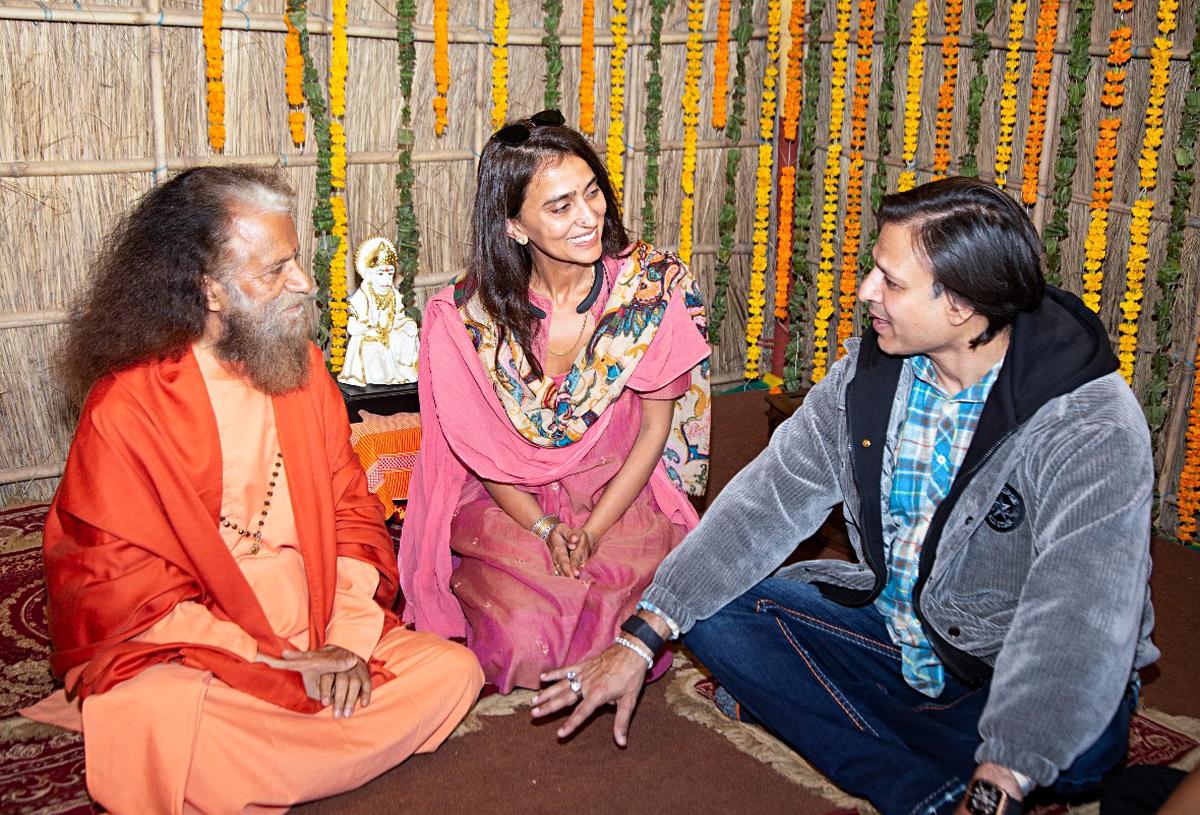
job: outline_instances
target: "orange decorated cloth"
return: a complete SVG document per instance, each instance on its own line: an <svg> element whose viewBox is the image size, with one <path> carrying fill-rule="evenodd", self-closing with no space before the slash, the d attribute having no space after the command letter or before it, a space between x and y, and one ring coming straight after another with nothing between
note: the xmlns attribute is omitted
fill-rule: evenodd
<svg viewBox="0 0 1200 815"><path fill-rule="evenodd" d="M420 415L415 413L401 413L383 417L360 410L361 421L351 426L351 443L366 475L368 488L378 499L388 516L397 510L394 502L407 500L412 471L421 442Z"/></svg>
<svg viewBox="0 0 1200 815"><path fill-rule="evenodd" d="M305 693L298 673L273 669L212 645L140 642L133 640L186 600L203 604L217 619L231 621L254 638L259 652L275 656L292 647L275 631L217 529L222 492L220 443L213 410L195 357L190 350L177 359L144 363L99 381L84 405L62 480L46 521L44 547L53 671L74 681L67 691L83 698L105 691L156 663L172 662L207 670L229 685L271 703L300 712L314 712L321 707ZM292 506L309 595L309 649L323 646L337 591L337 557L364 561L380 573L375 600L385 611L384 632L398 622L390 610L397 591L397 571L390 540L350 445L345 406L314 345L308 386L273 399L279 446L288 467ZM380 662L371 661L375 685L392 678Z"/></svg>

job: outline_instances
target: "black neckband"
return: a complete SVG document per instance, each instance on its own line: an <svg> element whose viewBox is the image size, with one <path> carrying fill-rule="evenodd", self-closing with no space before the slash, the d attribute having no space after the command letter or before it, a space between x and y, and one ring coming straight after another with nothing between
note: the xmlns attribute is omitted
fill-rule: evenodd
<svg viewBox="0 0 1200 815"><path fill-rule="evenodd" d="M591 309L599 295L602 287L604 276L602 260L598 260L594 266L594 279L592 287L588 294L577 306L575 310L577 314L582 314ZM543 310L531 303L530 307L536 316L540 319L544 319L548 316Z"/></svg>

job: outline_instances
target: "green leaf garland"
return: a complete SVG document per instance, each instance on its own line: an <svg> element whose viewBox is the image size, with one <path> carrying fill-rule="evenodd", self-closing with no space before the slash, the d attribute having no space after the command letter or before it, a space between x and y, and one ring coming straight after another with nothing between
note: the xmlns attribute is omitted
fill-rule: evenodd
<svg viewBox="0 0 1200 815"><path fill-rule="evenodd" d="M976 155L978 144L983 102L988 82L985 63L991 51L991 42L986 30L995 13L996 5L995 0L977 0L974 9L976 28L972 38L972 59L975 64L975 73L970 84L967 109L967 125L966 129L967 149L960 159L960 172L965 176L978 177L978 163Z"/></svg>
<svg viewBox="0 0 1200 815"><path fill-rule="evenodd" d="M542 39L542 44L545 50L546 68L544 99L545 109L559 109L561 95L560 84L563 67L561 52L561 43L558 31L563 9L561 0L543 0L542 5L544 15L543 24L545 33Z"/></svg>
<svg viewBox="0 0 1200 815"><path fill-rule="evenodd" d="M415 171L412 161L412 153L415 139L411 126L411 98L416 56L413 26L416 14L415 0L396 0L397 54L402 102L401 119L397 134L398 157L395 184L397 192L396 223L399 280L398 289L405 307L405 313L419 323L421 315L415 303L415 281L418 270L421 238L414 202Z"/></svg>
<svg viewBox="0 0 1200 815"><path fill-rule="evenodd" d="M644 133L646 144L646 163L642 213L643 224L642 239L651 244L655 242L657 225L655 207L659 184L659 157L661 148L660 129L662 110L661 40L664 14L671 0L651 0L651 25L650 48L648 55L650 73L647 83L647 101Z"/></svg>
<svg viewBox="0 0 1200 815"><path fill-rule="evenodd" d="M1068 210L1072 195L1072 182L1078 163L1078 141L1083 103L1087 95L1087 79L1091 69L1090 44L1095 0L1073 0L1075 26L1071 34L1071 42L1068 60L1068 84L1066 94L1066 105L1059 120L1053 189L1050 195L1053 211L1042 231L1046 258L1046 282L1056 286L1061 284L1061 240L1067 236Z"/></svg>
<svg viewBox="0 0 1200 815"><path fill-rule="evenodd" d="M878 146L878 158L873 169L870 186L871 214L878 213L887 185L887 169L886 160L892 151L891 131L894 119L895 85L895 67L900 52L901 36L901 22L899 12L899 0L888 0L884 15L884 48L882 70L882 82L879 89L876 125ZM869 237L863 242L859 260L859 268L863 277L869 273L874 264L872 250L879 233L878 224L874 222ZM863 320L870 320L864 308Z"/></svg>
<svg viewBox="0 0 1200 815"><path fill-rule="evenodd" d="M715 290L709 313L709 335L713 343L719 343L719 328L728 310L727 295L731 273L730 265L737 227L737 177L743 149L737 145L741 139L746 106L745 99L747 80L746 62L749 52L749 45L753 32L753 0L739 0L737 24L733 32L736 39L735 69L730 110L727 120L725 132L730 145L725 151L725 185L723 201L719 216L720 245L718 249L715 266Z"/></svg>

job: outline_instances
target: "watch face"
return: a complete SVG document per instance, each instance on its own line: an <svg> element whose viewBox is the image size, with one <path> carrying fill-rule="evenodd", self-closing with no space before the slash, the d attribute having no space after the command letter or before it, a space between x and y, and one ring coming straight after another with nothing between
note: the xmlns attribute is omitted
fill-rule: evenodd
<svg viewBox="0 0 1200 815"><path fill-rule="evenodd" d="M975 779L968 788L966 803L966 808L970 815L999 815L1003 810L1007 797L1003 790L991 782L980 779Z"/></svg>

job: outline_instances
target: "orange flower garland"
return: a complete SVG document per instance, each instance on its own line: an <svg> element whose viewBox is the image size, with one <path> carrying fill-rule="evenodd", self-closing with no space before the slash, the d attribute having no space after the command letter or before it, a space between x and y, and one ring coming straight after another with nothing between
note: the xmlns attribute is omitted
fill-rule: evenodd
<svg viewBox="0 0 1200 815"><path fill-rule="evenodd" d="M435 115L434 131L436 136L443 136L448 122L447 114L448 104L447 96L450 84L450 66L448 54L449 37L448 32L448 10L449 0L434 0L433 34L434 38L434 53L433 57L435 88L435 95L432 104Z"/></svg>
<svg viewBox="0 0 1200 815"><path fill-rule="evenodd" d="M715 58L711 124L716 129L723 129L727 122L727 102L730 48L729 44L730 28L731 0L719 0L717 20L717 32L714 57Z"/></svg>
<svg viewBox="0 0 1200 815"><path fill-rule="evenodd" d="M580 115L579 128L581 132L590 135L594 133L594 113L595 103L594 96L595 76L594 57L595 15L594 0L582 0L582 22L580 56L580 80L579 93Z"/></svg>
<svg viewBox="0 0 1200 815"><path fill-rule="evenodd" d="M686 57L683 94L681 101L683 125L684 129L681 186L683 194L681 202L680 231L678 254L685 264L690 264L693 240L694 188L697 152L700 92L699 87L703 47L702 42L704 9L703 0L688 0Z"/></svg>
<svg viewBox="0 0 1200 815"><path fill-rule="evenodd" d="M1103 279L1102 265L1107 252L1107 239L1108 213L1113 194L1115 165L1117 156L1117 138L1121 122L1119 110L1124 100L1124 85L1127 74L1126 66L1132 55L1132 29L1124 25L1120 25L1110 32L1110 43L1105 78L1101 100L1104 110L1098 123L1099 133L1094 156L1095 176L1090 206L1088 229L1085 244L1082 300L1094 313L1099 311ZM1121 11L1126 0L1117 0L1113 5L1114 10Z"/></svg>
<svg viewBox="0 0 1200 815"><path fill-rule="evenodd" d="M285 86L286 96L289 106L288 121L291 138L296 147L302 146L305 140L305 124L304 99L302 86L303 76L303 57L301 49L299 31L293 26L290 15L285 12L284 19L286 28L285 47Z"/></svg>
<svg viewBox="0 0 1200 815"><path fill-rule="evenodd" d="M833 268L834 248L839 206L841 141L845 110L844 94L852 7L850 0L836 0L836 22L831 53L831 86L828 146L823 177L824 199L822 210L820 254L817 277L817 311L815 317L812 380L815 385L827 374L829 323L834 311L832 299L834 279Z"/></svg>
<svg viewBox="0 0 1200 815"><path fill-rule="evenodd" d="M836 352L839 359L845 352L844 341L853 335L860 245L862 228L864 161L863 154L867 132L867 117L871 87L873 43L876 5L875 0L860 0L855 75L851 112L851 135L849 147L849 166L847 176L847 198L842 251L842 264L840 280L839 315Z"/></svg>
<svg viewBox="0 0 1200 815"><path fill-rule="evenodd" d="M803 82L802 75L804 51L806 0L794 0L789 21L789 32L791 39L786 70L786 81L782 120L783 139L793 141L797 139L799 117L803 99ZM786 317L786 313L780 317Z"/></svg>
<svg viewBox="0 0 1200 815"><path fill-rule="evenodd" d="M347 155L346 135L342 118L345 114L346 101L345 88L348 69L347 14L347 0L332 0L331 54L329 87L331 155L330 159L331 207L333 218L332 234L337 238L338 244L330 263L328 311L330 315L330 370L336 374L344 365L347 340L348 309L347 304L347 256L349 248L347 215L345 198Z"/></svg>
<svg viewBox="0 0 1200 815"><path fill-rule="evenodd" d="M493 58L492 69L492 111L491 118L493 129L499 129L506 122L508 103L508 33L510 18L510 8L508 0L494 0L493 41L491 52Z"/></svg>
<svg viewBox="0 0 1200 815"><path fill-rule="evenodd" d="M1193 384L1185 438L1186 442L1184 462L1179 478L1178 495L1178 520L1177 537L1181 542L1190 543L1194 541L1197 528L1197 515L1200 510L1200 372L1193 376ZM1200 371L1200 345L1195 356L1195 371Z"/></svg>
<svg viewBox="0 0 1200 815"><path fill-rule="evenodd" d="M912 22L908 55L908 68L906 88L903 151L904 168L898 178L898 191L903 192L912 188L916 183L915 160L918 143L921 114L920 100L924 69L924 48L926 43L929 12L928 0L917 0L912 11Z"/></svg>
<svg viewBox="0 0 1200 815"><path fill-rule="evenodd" d="M1006 185L1007 172L1012 160L1014 133L1017 115L1016 109L1017 84L1020 74L1020 48L1024 33L1024 22L1028 4L1022 0L1010 5L1009 34L1007 48L1005 72L1001 92L1000 110L995 165L996 185L1002 188Z"/></svg>
<svg viewBox="0 0 1200 815"><path fill-rule="evenodd" d="M951 139L954 111L954 101L958 72L961 26L964 0L947 0L944 18L945 34L941 48L943 75L939 86L935 127L933 175L934 180L945 177L951 158ZM1057 5L1043 0L1048 7Z"/></svg>
<svg viewBox="0 0 1200 815"><path fill-rule="evenodd" d="M779 189L777 220L776 261L776 283L774 295L774 316L780 320L786 320L789 315L789 293L793 236L794 204L796 177L796 167L790 164L780 167L778 183Z"/></svg>
<svg viewBox="0 0 1200 815"><path fill-rule="evenodd" d="M225 95L223 81L223 50L221 40L221 27L223 16L222 0L203 0L202 23L202 36L205 54L206 70L206 98L207 104L208 138L211 146L218 151L223 149L226 135L225 122Z"/></svg>
<svg viewBox="0 0 1200 815"><path fill-rule="evenodd" d="M758 159L755 216L746 332L747 354L744 375L746 379L758 378L761 353L759 342L765 322L765 282L768 259L771 193L774 173L774 147L773 143L777 105L778 60L781 16L781 0L767 0L767 40L759 134L762 141L758 148ZM790 267L777 267L776 287L782 286L786 295L790 274Z"/></svg>
<svg viewBox="0 0 1200 815"><path fill-rule="evenodd" d="M1026 136L1022 177L1022 201L1030 206L1036 202L1038 177L1046 130L1047 99L1049 90L1055 41L1057 36L1058 3L1041 0L1035 38L1035 61L1031 81L1032 89L1028 130Z"/></svg>
<svg viewBox="0 0 1200 815"><path fill-rule="evenodd" d="M1130 247L1126 265L1125 292L1120 305L1123 320L1119 326L1118 355L1120 372L1129 385L1133 383L1140 318L1144 296L1144 284L1151 219L1155 204L1149 193L1156 186L1159 151L1164 137L1163 125L1165 101L1173 43L1169 36L1175 31L1178 0L1160 0L1158 8L1158 33L1150 50L1150 85L1144 121L1144 138L1139 160L1141 192L1132 207L1130 230Z"/></svg>
<svg viewBox="0 0 1200 815"><path fill-rule="evenodd" d="M610 119L606 144L606 165L617 201L621 202L623 194L624 121L623 116L625 101L625 58L628 47L627 33L628 29L627 0L613 0L613 14L611 22L613 44L610 56L611 77L610 82Z"/></svg>

